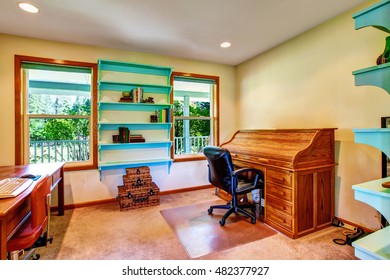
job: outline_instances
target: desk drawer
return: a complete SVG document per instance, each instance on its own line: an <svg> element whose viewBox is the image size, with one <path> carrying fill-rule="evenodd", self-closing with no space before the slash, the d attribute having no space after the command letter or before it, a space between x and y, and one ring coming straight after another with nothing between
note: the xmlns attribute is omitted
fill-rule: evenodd
<svg viewBox="0 0 390 280"><path fill-rule="evenodd" d="M12 234L16 233L12 231L19 228L22 226L21 222L29 215L31 208L30 201L29 197L28 199L26 199L18 206L17 211L12 211L6 216L4 224L6 228L6 230L7 240L11 238L11 234Z"/></svg>
<svg viewBox="0 0 390 280"><path fill-rule="evenodd" d="M291 203L285 201L275 197L267 194L266 197L266 207L268 207L272 208L272 211L277 210L288 215L291 215L292 213L292 207Z"/></svg>
<svg viewBox="0 0 390 280"><path fill-rule="evenodd" d="M270 182L271 182L279 184L290 187L292 186L292 173L288 171L281 170L267 169L266 174L266 179L267 183Z"/></svg>
<svg viewBox="0 0 390 280"><path fill-rule="evenodd" d="M281 227L282 227L290 231L292 230L292 217L288 215L283 214L277 211L270 206L269 206L267 202L266 207L266 214L265 218Z"/></svg>
<svg viewBox="0 0 390 280"><path fill-rule="evenodd" d="M264 192L268 195L272 195L276 197L280 198L286 201L292 201L292 190L289 188L284 187L279 185L272 184L267 182L266 187L266 191Z"/></svg>

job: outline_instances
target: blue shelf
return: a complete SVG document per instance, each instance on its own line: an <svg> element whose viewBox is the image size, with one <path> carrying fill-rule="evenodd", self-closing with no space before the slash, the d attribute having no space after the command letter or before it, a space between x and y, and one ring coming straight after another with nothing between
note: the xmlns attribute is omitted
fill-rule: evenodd
<svg viewBox="0 0 390 280"><path fill-rule="evenodd" d="M358 143L370 145L378 149L384 153L389 157L390 157L390 128L374 128L372 129L353 129L352 131L354 132L355 136L355 143Z"/></svg>
<svg viewBox="0 0 390 280"><path fill-rule="evenodd" d="M390 177L387 177L359 184L353 185L352 188L355 194L355 199L363 202L371 206L377 210L390 222L390 189L382 187L382 183L390 181ZM390 242L390 235L389 240Z"/></svg>
<svg viewBox="0 0 390 280"><path fill-rule="evenodd" d="M101 150L112 150L131 149L154 148L169 148L173 145L171 141L150 141L150 142L130 143L102 143L98 145L100 151Z"/></svg>
<svg viewBox="0 0 390 280"><path fill-rule="evenodd" d="M170 169L173 161L171 158L162 158L162 159L140 160L135 161L113 162L99 162L98 164L98 168L100 175L100 181L102 178L102 171L109 170L121 169L132 168L142 166L150 166L167 165L168 169L168 173L170 173Z"/></svg>
<svg viewBox="0 0 390 280"><path fill-rule="evenodd" d="M130 91L137 88L141 87L142 88L144 93L148 93L163 94L169 95L171 91L172 87L173 86L167 85L154 85L150 84L132 83L115 82L107 81L100 81L98 85L99 91L105 90L118 91L122 92L123 91Z"/></svg>
<svg viewBox="0 0 390 280"><path fill-rule="evenodd" d="M172 72L172 67L157 66L144 64L138 64L134 63L117 61L109 60L101 60L101 58L98 62L98 67L100 70L120 72L134 73L150 75L154 75L170 77Z"/></svg>
<svg viewBox="0 0 390 280"><path fill-rule="evenodd" d="M173 160L169 158L164 158L166 159L158 159L141 161L137 161L115 162L101 162L98 164L98 168L100 175L100 180L102 180L102 171L109 170L123 169L144 166L150 166L167 165L168 169L168 173L170 173L170 171Z"/></svg>
<svg viewBox="0 0 390 280"><path fill-rule="evenodd" d="M389 226L368 235L352 243L352 245L355 249L355 256L362 260L390 260L390 226Z"/></svg>
<svg viewBox="0 0 390 280"><path fill-rule="evenodd" d="M144 103L139 103L121 102L101 101L99 102L98 103L98 109L101 110L123 111L153 111L163 109L168 109L172 107L172 105L170 104L166 104Z"/></svg>
<svg viewBox="0 0 390 280"><path fill-rule="evenodd" d="M385 63L387 64L383 64L366 68L365 69L357 70L352 72L355 77L355 86L370 85L379 87L387 91L390 95L390 63Z"/></svg>
<svg viewBox="0 0 390 280"><path fill-rule="evenodd" d="M360 29L369 26L371 26L386 32L390 32L390 0L385 0L378 3L370 7L352 15L355 20L355 30Z"/></svg>
<svg viewBox="0 0 390 280"><path fill-rule="evenodd" d="M355 256L364 260L390 260L390 226L388 226L353 242L352 245L355 249ZM378 211L388 220L390 220L390 189L382 187L382 183L390 181L390 177L389 177L354 185L352 187L354 191L355 199L363 202L369 205Z"/></svg>
<svg viewBox="0 0 390 280"><path fill-rule="evenodd" d="M114 123L110 123L98 122L98 127L100 131L107 130L118 130L120 126L121 127L126 127L131 130L168 130L172 127L172 123L128 123L124 122Z"/></svg>

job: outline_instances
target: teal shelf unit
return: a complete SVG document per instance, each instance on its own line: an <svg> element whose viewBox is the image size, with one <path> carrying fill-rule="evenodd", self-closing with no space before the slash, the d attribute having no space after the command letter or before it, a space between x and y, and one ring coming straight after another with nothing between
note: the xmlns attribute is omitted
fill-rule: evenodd
<svg viewBox="0 0 390 280"><path fill-rule="evenodd" d="M370 85L379 87L385 90L390 95L390 63L385 63L387 64L383 64L359 70L353 71L353 75L355 76L355 85L357 86Z"/></svg>
<svg viewBox="0 0 390 280"><path fill-rule="evenodd" d="M170 93L172 88L170 85L158 85L150 84L134 83L114 82L104 81L100 81L98 86L100 91L105 90L118 91L122 92L123 91L130 91L136 88L141 87L143 88L144 92L161 94L165 94L169 96Z"/></svg>
<svg viewBox="0 0 390 280"><path fill-rule="evenodd" d="M386 32L390 32L390 16L389 18L390 10L390 0L384 0L386 1L381 1L374 5L370 7L352 15L352 17L355 21L355 29L357 30L366 27L371 26Z"/></svg>
<svg viewBox="0 0 390 280"><path fill-rule="evenodd" d="M170 104L165 104L143 103L136 103L120 102L104 101L100 101L99 103L98 101L98 106L99 110L123 111L153 111L163 109L169 109L173 106Z"/></svg>
<svg viewBox="0 0 390 280"><path fill-rule="evenodd" d="M119 122L115 122L117 123L111 122L99 122L98 124L98 128L100 131L109 130L118 130L120 126L121 127L126 127L130 130L170 130L172 126L172 123L139 123Z"/></svg>
<svg viewBox="0 0 390 280"><path fill-rule="evenodd" d="M390 244L388 244L388 240L390 235L390 227L385 227L387 228L382 229L371 234L352 243L352 245L355 249L355 256L363 260L390 260ZM383 245L387 243L387 247Z"/></svg>
<svg viewBox="0 0 390 280"><path fill-rule="evenodd" d="M149 166L162 165L168 164L169 166L172 164L173 160L170 158L163 158L159 159L149 160L141 161L143 160L132 161L112 162L102 163L98 166L100 171L107 170L120 169L136 167L143 166Z"/></svg>
<svg viewBox="0 0 390 280"><path fill-rule="evenodd" d="M119 169L132 167L136 167L142 165L152 166L157 165L168 165L168 172L170 172L171 165L173 161L170 157L170 149L172 145L172 141L154 141L138 143L101 143L98 145L99 153L99 163L100 179L102 179L101 175L101 171L106 170ZM103 151L118 150L141 149L154 149L156 148L165 148L167 152L166 158L151 159L145 160L126 161L112 162L102 162L101 160Z"/></svg>
<svg viewBox="0 0 390 280"><path fill-rule="evenodd" d="M100 179L102 179L102 171L107 170L122 169L141 166L167 165L169 173L173 161L171 157L171 152L172 142L170 132L172 128L172 123L168 122L163 122L151 123L149 119L139 120L125 119L112 121L106 116L120 111L127 112L151 112L151 114L157 110L172 109L172 104L170 104L170 95L173 88L169 85L172 68L168 67L141 64L99 59L98 62L99 78L98 85L99 94L98 109L98 122L99 142L98 146L99 156L98 169L100 173ZM164 131L167 133L162 133L162 139L150 141L147 138L145 142L129 143L102 143L102 133L110 133L111 130L113 134L118 133L119 127L126 127L131 131ZM154 158L150 159L139 156L130 160L111 160L108 162L102 161L103 154L110 151L117 150L131 151L132 150L145 150L145 152L150 149L162 149L167 152L163 155L158 155ZM129 91L141 87L144 93L148 95L161 96L160 100L156 103L140 103L113 101L112 100L120 96L123 91ZM116 81L104 80L104 75L105 71L109 71L111 76L121 75L119 72L147 76L162 76L163 84L143 83L139 83L133 80L129 81Z"/></svg>
<svg viewBox="0 0 390 280"><path fill-rule="evenodd" d="M128 149L132 149L153 148L157 148L164 147L169 148L173 145L171 141L150 141L150 142L130 143L101 143L99 144L99 148L101 151L108 150Z"/></svg>
<svg viewBox="0 0 390 280"><path fill-rule="evenodd" d="M389 226L363 237L352 243L355 251L355 256L364 260L390 260L390 240L389 236L390 230ZM377 210L388 220L390 220L390 190L386 188L382 187L382 183L390 181L390 177L380 179L352 186L354 191L355 199L363 202L371 206ZM385 1L381 1L374 5L357 13L352 16L355 21L355 29L371 26L390 34L390 0ZM355 77L355 86L367 85L376 86L381 88L390 93L390 63L370 67L352 72ZM390 157L390 128L366 128L364 129L353 129L355 136L355 142L370 145L378 149Z"/></svg>
<svg viewBox="0 0 390 280"><path fill-rule="evenodd" d="M171 73L172 75L172 68L170 67L142 64L127 62L108 60L98 59L98 69L102 71L124 72L129 73L135 73L139 74L152 75L167 77L166 84L169 84Z"/></svg>
<svg viewBox="0 0 390 280"><path fill-rule="evenodd" d="M98 164L98 168L100 175L100 180L102 180L102 171L108 170L112 170L130 168L142 166L147 166L152 167L150 166L164 165L168 166L168 172L170 172L171 164L172 166L173 160L169 157L165 158L154 159L142 160L129 161L111 162L101 162Z"/></svg>
<svg viewBox="0 0 390 280"><path fill-rule="evenodd" d="M354 132L355 138L355 143L367 144L376 148L384 153L390 158L390 128L366 128L364 129L353 129L352 131Z"/></svg>
<svg viewBox="0 0 390 280"><path fill-rule="evenodd" d="M390 33L390 0L385 0L387 1L382 1L368 8L356 13L352 16L355 21L355 30L362 28L370 26L374 27L385 32ZM352 73L355 77L355 85L358 86L368 85L380 87L386 91L390 94L390 63L383 64L369 67L364 69L353 71Z"/></svg>
<svg viewBox="0 0 390 280"><path fill-rule="evenodd" d="M390 260L390 226L388 226L353 242L352 245L355 249L355 256L361 259L368 260ZM352 187L354 191L355 199L363 202L371 206L377 210L388 220L390 220L390 189L382 187L382 183L388 182L390 178L389 177L354 185Z"/></svg>

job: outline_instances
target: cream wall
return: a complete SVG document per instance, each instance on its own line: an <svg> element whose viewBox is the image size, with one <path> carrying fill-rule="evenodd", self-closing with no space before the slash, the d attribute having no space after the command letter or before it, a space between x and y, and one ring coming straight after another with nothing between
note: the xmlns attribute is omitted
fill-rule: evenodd
<svg viewBox="0 0 390 280"><path fill-rule="evenodd" d="M220 77L220 141L227 141L237 129L237 120L231 112L235 112L235 67L217 64L135 52L56 42L0 34L0 44L1 48L0 57L0 120L0 129L1 133L0 140L0 166L14 164L14 155L15 151L14 140L14 54L22 55L90 62L96 62L99 58L147 64L170 66L176 71L206 74ZM65 172L65 204L73 204L112 198L117 195L117 186L122 184L122 176L125 170L104 171L102 181L99 180L99 172L96 170ZM153 179L162 191L206 185L208 184L206 161L196 161L194 162L174 163L169 174L166 166L156 166L150 167ZM55 196L53 201L57 201Z"/></svg>
<svg viewBox="0 0 390 280"><path fill-rule="evenodd" d="M369 206L354 199L352 185L381 178L381 153L371 146L354 143L353 128L365 128L380 127L380 117L390 115L390 95L382 89L371 86L354 87L354 78L352 71L375 65L376 59L384 50L386 33L371 27L355 30L352 14L377 2L369 1L355 9L339 16L281 45L238 66L237 71L237 86L239 97L238 111L241 115L239 127L244 129L257 128L290 128L335 127L336 131L336 183L335 210L336 216L370 228L378 228L377 212Z"/></svg>

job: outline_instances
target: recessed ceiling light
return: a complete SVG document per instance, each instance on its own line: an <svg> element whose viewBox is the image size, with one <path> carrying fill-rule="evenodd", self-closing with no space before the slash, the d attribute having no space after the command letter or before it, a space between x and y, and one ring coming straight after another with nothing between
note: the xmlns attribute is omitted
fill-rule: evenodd
<svg viewBox="0 0 390 280"><path fill-rule="evenodd" d="M224 42L219 45L223 48L227 48L231 46L231 43L229 42Z"/></svg>
<svg viewBox="0 0 390 280"><path fill-rule="evenodd" d="M39 9L33 5L28 3L20 2L22 3L18 3L18 6L23 10L30 13L38 13L39 11Z"/></svg>

